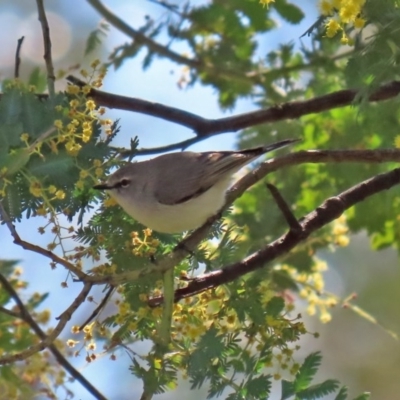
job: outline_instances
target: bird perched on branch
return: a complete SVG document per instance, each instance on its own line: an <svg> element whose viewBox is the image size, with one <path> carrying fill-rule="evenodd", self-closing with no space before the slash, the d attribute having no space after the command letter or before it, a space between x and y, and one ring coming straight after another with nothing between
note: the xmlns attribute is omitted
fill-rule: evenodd
<svg viewBox="0 0 400 400"><path fill-rule="evenodd" d="M220 210L224 204L226 192L231 183L233 174L241 168L263 154L296 142L299 139L287 139L269 145L240 151L204 152L200 153L184 151L162 155L146 161L128 164L109 176L105 182L93 187L99 190L107 190L122 208L131 216L144 225L158 232L171 233L177 233L197 228L203 224Z"/></svg>

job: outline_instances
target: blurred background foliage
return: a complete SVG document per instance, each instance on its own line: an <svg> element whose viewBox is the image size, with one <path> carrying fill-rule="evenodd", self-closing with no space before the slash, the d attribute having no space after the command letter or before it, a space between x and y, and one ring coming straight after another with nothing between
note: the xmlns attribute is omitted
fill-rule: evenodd
<svg viewBox="0 0 400 400"><path fill-rule="evenodd" d="M398 0L354 1L285 1L225 0L182 2L151 1L134 4L88 0L76 8L61 4L45 4L50 24L58 94L53 98L39 98L34 94L45 91L46 73L42 60L40 28L33 3L2 1L4 23L14 23L3 41L2 94L0 105L0 191L4 208L26 240L41 245L87 271L100 275L138 269L174 248L181 236L160 235L146 230L90 187L120 164L118 149L129 148L131 139L138 135L137 150L172 144L193 135L185 129L150 117L113 111L105 114L86 100L85 91L72 86L66 91L65 76L71 72L96 88L104 80L104 90L163 103L211 118L312 98L346 88L358 88L359 94L353 105L244 129L237 134L215 136L193 146L197 150L245 148L287 138L303 138L294 150L371 149L399 147L399 98L370 104L366 96L380 85L399 78L399 43L400 9ZM325 379L335 377L350 388L350 398L366 390L381 400L396 398L399 344L391 336L399 330L396 303L398 295L399 197L397 187L365 200L271 266L216 290L196 296L175 306L172 331L174 344L168 353L156 340L161 309L148 309L146 299L163 291L162 275L144 279L121 286L99 321L105 325L88 328L82 337L65 331L58 345L70 353L73 364L92 363L82 372L109 398L139 398L144 386L146 393L166 393L155 398L181 397L266 398L328 398L340 390L338 383ZM245 257L287 231L287 224L261 181L237 200L194 255L175 268L176 277L217 269ZM326 199L376 174L393 169L393 163L303 164L279 170L266 179L278 187L298 219L314 209ZM13 261L1 261L2 272L22 296L35 318L44 325L61 312L76 295L75 283L66 273L43 268L43 258L37 260L11 246L10 232L1 226L2 259L23 259L24 274ZM24 363L1 369L1 383L9 398L31 398L35 392L55 399L71 391L86 399L78 384L70 385L47 351ZM20 351L37 340L25 323L0 312L4 333L0 338L0 347L6 352ZM26 34L21 53L20 80L12 81L16 40ZM321 360L315 349L323 350L323 367L313 382ZM1 307L10 307L10 296L2 294ZM93 306L79 313L79 322L85 320ZM109 70L107 75L94 59L99 58ZM104 294L98 290L94 296L98 303ZM196 390L189 391L182 374ZM120 119L118 126L108 119ZM317 341L312 332L321 332ZM343 389L338 399L346 398ZM237 380L229 378L234 370ZM79 325L74 315L72 325Z"/></svg>

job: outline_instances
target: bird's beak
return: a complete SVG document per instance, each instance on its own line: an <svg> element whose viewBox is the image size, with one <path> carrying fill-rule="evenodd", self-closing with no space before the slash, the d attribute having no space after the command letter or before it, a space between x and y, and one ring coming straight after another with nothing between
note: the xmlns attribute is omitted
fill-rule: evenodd
<svg viewBox="0 0 400 400"><path fill-rule="evenodd" d="M100 190L108 190L112 189L112 186L109 185L105 183L101 183L103 184L100 184L93 186L93 189Z"/></svg>

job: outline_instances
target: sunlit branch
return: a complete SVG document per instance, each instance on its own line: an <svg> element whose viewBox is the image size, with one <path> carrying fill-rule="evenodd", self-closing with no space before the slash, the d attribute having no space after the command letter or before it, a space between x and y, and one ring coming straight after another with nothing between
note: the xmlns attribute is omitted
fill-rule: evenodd
<svg viewBox="0 0 400 400"><path fill-rule="evenodd" d="M60 334L73 314L77 309L85 300L90 291L92 285L90 282L86 282L83 287L79 294L72 303L58 318L58 323L49 335L44 338L38 343L29 347L27 349L15 354L7 354L0 357L0 365L3 365L13 363L24 360L36 353L41 351L50 346L54 341Z"/></svg>
<svg viewBox="0 0 400 400"><path fill-rule="evenodd" d="M29 311L25 306L18 294L13 287L4 276L0 273L0 282L4 290L8 292L18 307L20 313L10 312L2 307L0 308L0 312L3 312L15 318L19 318L26 322L39 338L43 341L47 339L47 336L33 318ZM51 352L59 364L77 381L88 390L88 391L95 399L104 400L106 399L83 375L72 366L60 351L54 344L50 344L48 348Z"/></svg>
<svg viewBox="0 0 400 400"><path fill-rule="evenodd" d="M9 230L14 240L15 244L20 246L25 249L42 255L50 259L55 263L62 265L73 274L82 279L87 275L74 265L63 258L60 257L48 250L21 239L16 229L9 216L5 210L3 205L0 200L0 220L4 222Z"/></svg>
<svg viewBox="0 0 400 400"><path fill-rule="evenodd" d="M189 281L188 286L175 290L175 300L176 302L182 299L233 281L249 273L266 266L266 264L282 255L286 254L298 244L306 239L313 233L322 227L336 219L346 210L369 197L385 190L387 190L400 183L400 169L397 168L389 172L378 175L362 182L339 194L326 200L316 209L299 221L302 230L291 230L286 234L247 257L241 261L227 266L221 269L197 276ZM152 306L160 305L163 301L163 296L152 298L148 303Z"/></svg>
<svg viewBox="0 0 400 400"><path fill-rule="evenodd" d="M266 161L253 171L246 175L236 183L232 189L228 192L224 209L228 207L250 187L270 173L285 167L307 163L349 162L378 163L385 162L400 161L400 150L394 149L388 150L347 150L303 151L287 155ZM176 249L162 258L158 259L156 264L151 263L143 269L125 272L113 275L103 276L88 276L82 280L98 284L107 284L116 285L137 280L145 276L164 272L174 267L180 262L189 254L194 251L197 245L206 237L212 224L221 217L219 213L211 218L201 227L195 230L182 241L176 248Z"/></svg>
<svg viewBox="0 0 400 400"><path fill-rule="evenodd" d="M299 118L303 116L349 105L353 102L360 92L356 90L342 90L307 100L284 103L269 108L218 119L208 119L192 113L173 107L136 98L127 97L92 89L89 94L99 106L137 112L166 120L194 130L195 137L180 142L165 146L147 149L139 149L136 154L143 155L156 154L174 150L183 149L213 135L236 131L261 124ZM377 102L396 97L400 92L400 81L394 81L382 85L367 98L371 102ZM72 83L82 86L86 84L72 76L66 78ZM127 157L131 154L131 150L120 150L121 157Z"/></svg>

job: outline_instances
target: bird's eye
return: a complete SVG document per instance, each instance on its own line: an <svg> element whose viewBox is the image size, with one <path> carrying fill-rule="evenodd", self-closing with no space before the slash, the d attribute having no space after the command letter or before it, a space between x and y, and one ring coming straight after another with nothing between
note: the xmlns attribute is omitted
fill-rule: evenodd
<svg viewBox="0 0 400 400"><path fill-rule="evenodd" d="M120 183L120 187L125 188L127 188L129 186L130 182L130 180L125 178L121 180Z"/></svg>

